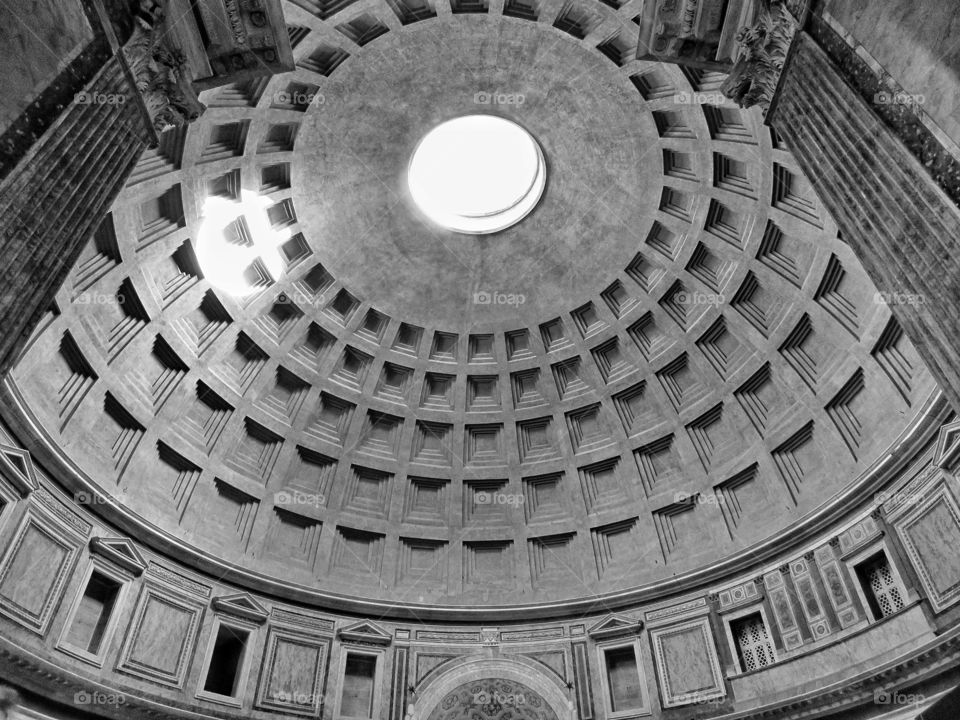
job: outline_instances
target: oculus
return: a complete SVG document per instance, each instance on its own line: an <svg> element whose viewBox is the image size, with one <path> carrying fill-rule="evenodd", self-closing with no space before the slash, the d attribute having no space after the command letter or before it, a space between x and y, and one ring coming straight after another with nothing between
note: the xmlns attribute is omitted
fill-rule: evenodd
<svg viewBox="0 0 960 720"><path fill-rule="evenodd" d="M414 203L430 221L455 232L470 234L491 234L510 227L528 215L540 200L546 184L546 166L542 150L530 133L515 123L493 115L468 115L445 122L431 130L420 142L413 153L408 170L408 185Z"/></svg>

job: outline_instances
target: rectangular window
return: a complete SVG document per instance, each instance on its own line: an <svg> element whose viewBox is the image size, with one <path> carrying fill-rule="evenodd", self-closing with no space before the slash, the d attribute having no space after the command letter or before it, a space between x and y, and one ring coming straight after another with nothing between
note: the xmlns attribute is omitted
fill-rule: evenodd
<svg viewBox="0 0 960 720"><path fill-rule="evenodd" d="M765 667L775 662L772 644L769 638L766 626L760 613L755 613L731 621L730 627L737 649L741 670L746 672Z"/></svg>
<svg viewBox="0 0 960 720"><path fill-rule="evenodd" d="M903 591L896 580L885 552L881 550L855 567L862 590L874 619L879 620L900 610L905 606Z"/></svg>
<svg viewBox="0 0 960 720"><path fill-rule="evenodd" d="M352 653L348 653L345 663L342 695L340 709L340 716L360 718L372 718L377 658L372 656Z"/></svg>
<svg viewBox="0 0 960 720"><path fill-rule="evenodd" d="M95 655L99 654L101 647L116 601L121 589L120 583L98 572L94 571L91 575L72 620L66 641L69 645Z"/></svg>
<svg viewBox="0 0 960 720"><path fill-rule="evenodd" d="M607 680L609 691L611 711L615 713L625 711L642 709L644 705L643 692L641 685L636 656L633 645L604 650Z"/></svg>
<svg viewBox="0 0 960 720"><path fill-rule="evenodd" d="M235 697L238 692L238 687L246 645L249 635L247 631L221 624L218 629L215 643L209 662L204 687L205 692L231 697Z"/></svg>

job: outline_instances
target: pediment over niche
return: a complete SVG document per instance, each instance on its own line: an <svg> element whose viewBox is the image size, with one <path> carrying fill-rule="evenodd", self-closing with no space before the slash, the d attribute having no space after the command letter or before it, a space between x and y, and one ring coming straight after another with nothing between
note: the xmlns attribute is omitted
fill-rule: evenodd
<svg viewBox="0 0 960 720"><path fill-rule="evenodd" d="M643 626L642 621L632 619L622 615L614 614L610 614L588 630L588 635L595 639L601 639L638 634Z"/></svg>
<svg viewBox="0 0 960 720"><path fill-rule="evenodd" d="M960 419L943 425L940 430L934 454L934 465L952 471L960 462Z"/></svg>
<svg viewBox="0 0 960 720"><path fill-rule="evenodd" d="M246 592L213 598L211 602L214 609L220 612L253 621L259 624L265 622L268 614L268 610Z"/></svg>
<svg viewBox="0 0 960 720"><path fill-rule="evenodd" d="M39 485L34 464L28 451L0 442L0 474L13 484L22 497L37 489Z"/></svg>
<svg viewBox="0 0 960 720"><path fill-rule="evenodd" d="M136 576L140 575L146 567L147 563L135 545L129 540L122 538L111 538L95 537L90 539L89 546L91 551L111 561L115 564L127 570Z"/></svg>
<svg viewBox="0 0 960 720"><path fill-rule="evenodd" d="M338 635L342 641L361 644L385 646L392 642L392 636L381 627L375 623L370 621L362 621L346 627L339 630Z"/></svg>

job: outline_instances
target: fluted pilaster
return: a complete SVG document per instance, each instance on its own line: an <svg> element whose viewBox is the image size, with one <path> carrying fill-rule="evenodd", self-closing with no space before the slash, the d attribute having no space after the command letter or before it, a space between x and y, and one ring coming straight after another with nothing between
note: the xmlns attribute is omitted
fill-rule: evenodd
<svg viewBox="0 0 960 720"><path fill-rule="evenodd" d="M114 102L73 103L0 186L0 256L3 260L0 272L0 315L3 319L3 331L0 335L0 374L9 369L84 246L105 215L144 148L148 136L141 109L116 57L107 62L85 89L88 97L112 97Z"/></svg>
<svg viewBox="0 0 960 720"><path fill-rule="evenodd" d="M776 100L766 120L779 132L839 227L842 238L853 248L882 295L892 298L892 311L956 409L960 406L960 212L920 163L851 86L820 46L807 33L801 33L783 75Z"/></svg>

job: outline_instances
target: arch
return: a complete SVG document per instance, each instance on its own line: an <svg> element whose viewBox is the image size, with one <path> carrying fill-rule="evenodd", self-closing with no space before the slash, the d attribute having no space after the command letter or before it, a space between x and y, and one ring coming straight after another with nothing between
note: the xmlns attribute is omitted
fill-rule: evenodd
<svg viewBox="0 0 960 720"><path fill-rule="evenodd" d="M485 720L559 720L555 710L535 692L526 685L515 681L499 678L489 678L465 682L449 693L445 695L438 705L434 706L424 720L463 720L463 718L481 718Z"/></svg>
<svg viewBox="0 0 960 720"><path fill-rule="evenodd" d="M443 700L469 683L485 680L502 680L530 690L546 704L550 712L542 714L543 719L553 715L558 720L574 720L575 715L572 701L567 688L538 668L534 662L522 657L494 658L483 656L474 656L460 659L444 666L442 672L426 680L417 691L415 702L408 708L406 720L427 720L432 718Z"/></svg>

